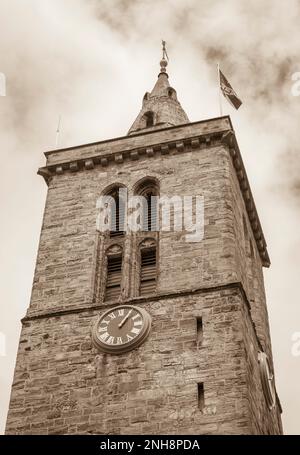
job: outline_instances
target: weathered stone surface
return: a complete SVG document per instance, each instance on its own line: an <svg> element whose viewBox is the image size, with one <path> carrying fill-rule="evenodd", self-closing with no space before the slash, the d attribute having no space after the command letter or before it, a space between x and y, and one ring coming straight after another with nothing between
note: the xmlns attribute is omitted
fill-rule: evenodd
<svg viewBox="0 0 300 455"><path fill-rule="evenodd" d="M137 131L147 131L155 129L161 129L162 125L166 127L168 126L184 124L189 122L188 118L177 99L176 91L170 85L168 76L164 67L159 74L157 81L151 93L146 93L143 100L143 106L137 118L129 130L129 134L133 134ZM149 113L151 116L151 120L149 125Z"/></svg>
<svg viewBox="0 0 300 455"><path fill-rule="evenodd" d="M75 374L66 378L68 373L61 374L61 362L54 360L58 349L77 356L76 338L85 339L98 315L99 311L85 311L85 318L80 323L78 314L69 314L54 318L44 318L34 321L34 332L42 341L44 332L50 333L47 356L50 361L41 370L41 377L37 380L31 379L32 373L28 367L29 379L25 380L21 399L14 401L14 407L10 408L7 430L8 434L36 433L37 429L42 433L112 433L116 431L125 434L136 433L215 433L219 434L280 432L276 412L269 413L262 393L255 355L259 348L244 298L238 288L228 288L227 291L212 291L181 297L165 299L159 302L147 301L142 305L151 313L153 320L153 329L147 341L138 350L117 356L99 353L94 347L90 350L80 350L79 354L82 361L76 365ZM18 356L18 363L26 359L27 363L43 361L43 354L40 349L34 349L28 353L21 346ZM203 316L204 332L202 349L197 348L195 322L198 315ZM205 392L205 406L202 412L197 407L197 382L204 382ZM173 348L183 338L183 330L185 340L190 340L190 347ZM64 332L65 323L76 327L80 334ZM23 327L23 335L29 337L33 327ZM41 405L34 398L40 398L41 392L46 404ZM171 343L170 351L164 348L170 339ZM87 371L97 372L90 376L86 375ZM55 387L46 389L46 384ZM163 324L163 332L158 329ZM227 315L224 321L224 309ZM28 399L30 406L25 405ZM136 423L140 424L137 430Z"/></svg>

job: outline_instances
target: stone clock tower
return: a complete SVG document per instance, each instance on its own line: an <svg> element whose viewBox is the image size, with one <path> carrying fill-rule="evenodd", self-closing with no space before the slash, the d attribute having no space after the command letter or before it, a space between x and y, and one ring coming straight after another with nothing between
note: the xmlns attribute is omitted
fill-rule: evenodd
<svg viewBox="0 0 300 455"><path fill-rule="evenodd" d="M167 62L163 57L157 81L151 93L145 93L141 110L126 136L46 153L46 166L38 170L48 186L48 191L30 305L24 318L17 359L6 430L8 434L282 434L280 403L275 388L271 345L262 269L270 265L266 244L231 121L228 116L190 123L178 100L175 89L170 86L166 70ZM188 242L186 224L180 230L173 228L180 206L174 202L174 195L179 201L189 196L203 198L203 239ZM121 193L128 199L144 196L140 230L128 230L126 220L131 210ZM100 197L108 197L112 208L108 230L98 229ZM169 199L170 229L161 229L162 208L157 198Z"/></svg>

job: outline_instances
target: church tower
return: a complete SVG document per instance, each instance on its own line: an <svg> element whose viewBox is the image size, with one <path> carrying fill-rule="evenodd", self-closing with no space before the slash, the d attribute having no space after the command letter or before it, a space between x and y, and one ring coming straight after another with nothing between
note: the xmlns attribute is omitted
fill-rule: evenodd
<svg viewBox="0 0 300 455"><path fill-rule="evenodd" d="M48 186L48 191L30 305L23 321L6 429L8 434L282 434L280 403L275 389L273 364L262 268L270 265L266 244L237 141L229 115L191 123L177 99L176 90L170 86L164 52L159 76L152 91L145 94L140 112L126 136L90 144L46 152L46 165L38 170ZM201 235L196 239L191 230L200 209ZM137 209L139 214L135 220L140 229L129 229L128 218L133 219ZM194 198L186 211L186 203ZM170 214L170 227L166 222Z"/></svg>

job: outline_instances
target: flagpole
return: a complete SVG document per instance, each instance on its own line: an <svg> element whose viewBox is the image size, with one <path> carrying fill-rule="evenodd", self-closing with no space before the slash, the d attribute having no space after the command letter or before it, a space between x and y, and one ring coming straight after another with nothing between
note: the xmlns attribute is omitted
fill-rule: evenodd
<svg viewBox="0 0 300 455"><path fill-rule="evenodd" d="M222 101L221 87L220 72L220 68L219 63L217 63L218 79L218 86L219 100L220 116L223 116Z"/></svg>
<svg viewBox="0 0 300 455"><path fill-rule="evenodd" d="M61 117L59 114L58 124L56 132L56 148L58 148L59 137L60 129L61 121Z"/></svg>

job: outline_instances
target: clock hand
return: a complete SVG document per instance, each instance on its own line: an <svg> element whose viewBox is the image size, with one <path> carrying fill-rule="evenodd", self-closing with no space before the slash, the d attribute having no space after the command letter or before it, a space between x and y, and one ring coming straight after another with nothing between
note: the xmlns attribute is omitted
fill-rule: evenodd
<svg viewBox="0 0 300 455"><path fill-rule="evenodd" d="M119 328L121 328L127 320L132 311L132 308L123 319L118 325Z"/></svg>

